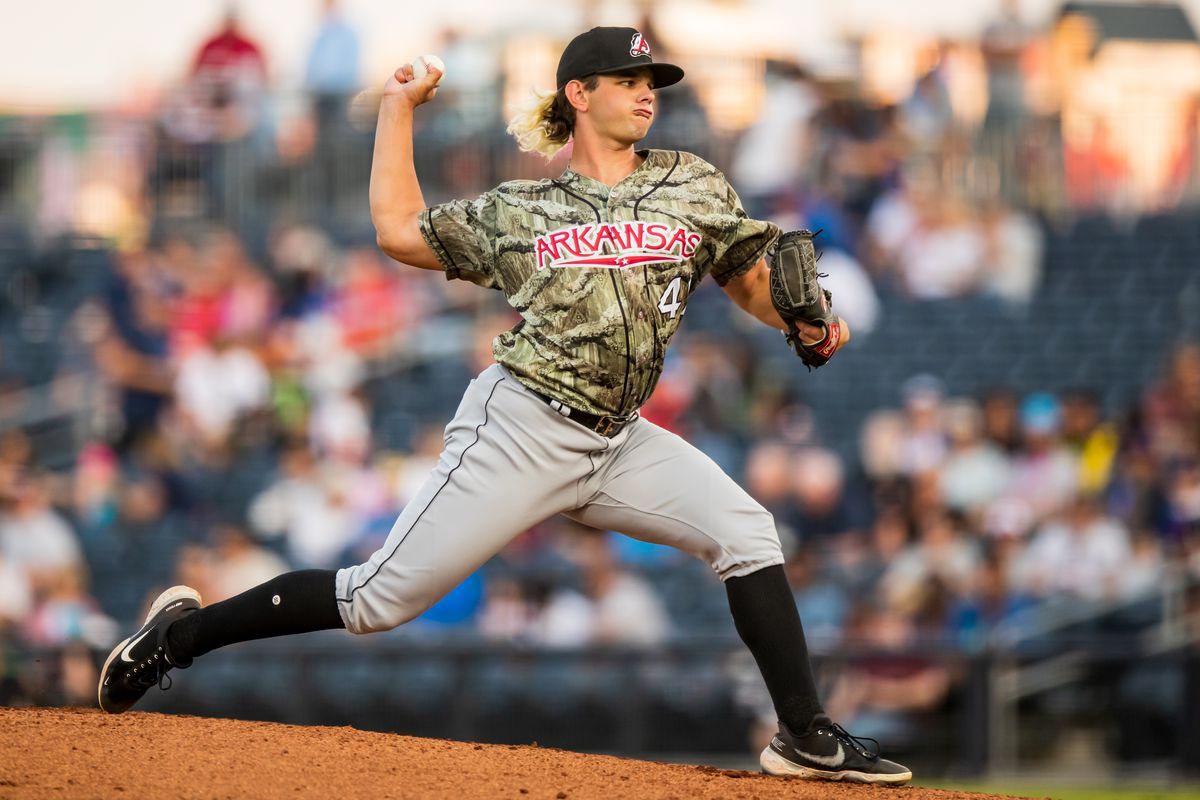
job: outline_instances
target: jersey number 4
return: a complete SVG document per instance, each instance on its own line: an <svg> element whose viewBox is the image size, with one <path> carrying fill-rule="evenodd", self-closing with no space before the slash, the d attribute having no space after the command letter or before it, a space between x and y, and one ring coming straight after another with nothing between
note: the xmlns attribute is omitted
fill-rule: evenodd
<svg viewBox="0 0 1200 800"><path fill-rule="evenodd" d="M683 303L680 299L680 295L682 282L681 277L676 276L668 285L660 298L658 305L658 309L664 314L674 319Z"/></svg>

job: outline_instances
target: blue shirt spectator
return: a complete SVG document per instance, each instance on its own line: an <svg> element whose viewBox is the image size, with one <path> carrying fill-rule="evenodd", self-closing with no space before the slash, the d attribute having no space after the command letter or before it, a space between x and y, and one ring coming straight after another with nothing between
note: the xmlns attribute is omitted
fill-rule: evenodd
<svg viewBox="0 0 1200 800"><path fill-rule="evenodd" d="M310 50L305 73L305 85L312 93L328 95L346 95L357 90L360 80L360 45L359 36L351 25L342 18L338 11L336 2L329 0L324 4L324 17Z"/></svg>

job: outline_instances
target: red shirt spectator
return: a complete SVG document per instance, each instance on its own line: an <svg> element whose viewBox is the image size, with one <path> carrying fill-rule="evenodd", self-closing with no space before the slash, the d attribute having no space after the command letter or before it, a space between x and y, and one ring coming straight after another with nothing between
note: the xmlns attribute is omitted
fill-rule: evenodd
<svg viewBox="0 0 1200 800"><path fill-rule="evenodd" d="M255 70L260 81L266 79L266 64L261 48L254 42L242 34L238 27L238 22L235 14L230 13L225 19L222 29L202 45L198 52L193 65L193 74L198 76L211 70L223 73L234 70Z"/></svg>

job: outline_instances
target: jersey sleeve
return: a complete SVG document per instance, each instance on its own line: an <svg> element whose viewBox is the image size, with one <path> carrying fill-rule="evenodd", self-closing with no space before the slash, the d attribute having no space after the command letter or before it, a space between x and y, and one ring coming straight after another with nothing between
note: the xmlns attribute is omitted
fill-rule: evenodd
<svg viewBox="0 0 1200 800"><path fill-rule="evenodd" d="M495 268L496 206L494 192L488 192L473 200L455 200L428 208L419 216L419 228L424 239L444 268L447 279L462 279L487 288L498 288Z"/></svg>
<svg viewBox="0 0 1200 800"><path fill-rule="evenodd" d="M780 228L771 222L752 219L748 217L736 192L728 183L722 179L725 196L717 234L714 238L713 260L710 271L719 285L724 286L731 280L745 273L761 259L780 234Z"/></svg>

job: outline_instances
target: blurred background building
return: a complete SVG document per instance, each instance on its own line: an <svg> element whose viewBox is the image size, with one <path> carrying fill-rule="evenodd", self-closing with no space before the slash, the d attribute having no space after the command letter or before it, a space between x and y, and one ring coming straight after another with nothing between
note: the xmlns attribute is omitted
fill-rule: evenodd
<svg viewBox="0 0 1200 800"><path fill-rule="evenodd" d="M695 442L774 513L831 713L931 776L1015 771L1178 777L1200 765L1200 64L1195 5L992 0L905 8L863 0L837 8L764 0L681 3L445 3L426 8L368 0L78 4L54 0L8 10L0 55L0 703L92 704L98 658L134 625L161 587L185 581L214 602L290 568L345 566L371 554L431 467L465 383L490 359L490 338L516 320L500 296L393 264L376 250L366 202L373 129L347 117L348 99L418 53L437 52L448 66L443 91L417 114L418 169L428 203L473 195L505 179L560 173L570 150L549 163L517 152L503 121L536 88L549 88L562 44L592 24L635 24L689 79L663 92L648 146L695 151L727 172L752 215L820 230L829 287L856 334L848 352L817 375L804 372L776 335L737 310L711 282L698 289L645 416ZM381 636L322 635L245 645L215 654L146 708L674 756L681 725L695 753L747 764L772 722L766 691L731 627L721 587L704 565L667 550L553 519L528 531L414 624Z"/></svg>

